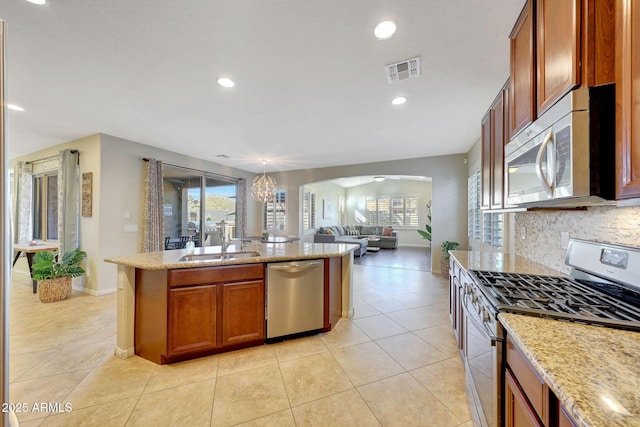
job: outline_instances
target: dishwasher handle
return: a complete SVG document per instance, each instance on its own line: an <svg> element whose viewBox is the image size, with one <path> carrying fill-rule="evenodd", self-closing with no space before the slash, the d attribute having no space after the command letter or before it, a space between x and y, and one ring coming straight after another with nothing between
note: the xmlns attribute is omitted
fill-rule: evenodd
<svg viewBox="0 0 640 427"><path fill-rule="evenodd" d="M276 271L298 272L301 271L318 266L323 265L323 261L315 261L311 262L305 263L298 264L300 263L292 263L284 265L269 265L269 269Z"/></svg>

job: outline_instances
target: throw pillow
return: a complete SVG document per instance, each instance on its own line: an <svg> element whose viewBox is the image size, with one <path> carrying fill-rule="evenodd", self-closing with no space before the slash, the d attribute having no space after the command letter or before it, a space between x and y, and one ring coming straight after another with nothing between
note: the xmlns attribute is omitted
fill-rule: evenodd
<svg viewBox="0 0 640 427"><path fill-rule="evenodd" d="M340 225L336 225L335 227L339 233L337 234L341 236L346 235L345 229Z"/></svg>
<svg viewBox="0 0 640 427"><path fill-rule="evenodd" d="M393 230L394 229L390 228L384 227L382 231L382 236L391 236L391 234Z"/></svg>
<svg viewBox="0 0 640 427"><path fill-rule="evenodd" d="M331 228L327 228L326 231L328 235L335 235L334 231Z"/></svg>

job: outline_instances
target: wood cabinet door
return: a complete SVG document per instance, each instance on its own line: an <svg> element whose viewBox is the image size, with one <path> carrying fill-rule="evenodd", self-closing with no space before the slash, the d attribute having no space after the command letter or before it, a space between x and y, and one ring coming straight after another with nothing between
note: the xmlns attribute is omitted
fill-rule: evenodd
<svg viewBox="0 0 640 427"><path fill-rule="evenodd" d="M509 370L505 372L505 427L543 427L543 425L539 420L521 389Z"/></svg>
<svg viewBox="0 0 640 427"><path fill-rule="evenodd" d="M504 185L504 147L505 143L504 120L504 91L501 91L493 103L490 109L491 119L491 169L491 194L490 209L500 209L503 207Z"/></svg>
<svg viewBox="0 0 640 427"><path fill-rule="evenodd" d="M580 85L580 70L581 0L537 0L536 23L537 46L536 44L537 60L537 115L540 115L571 89Z"/></svg>
<svg viewBox="0 0 640 427"><path fill-rule="evenodd" d="M616 127L616 199L622 199L640 197L640 2L632 0L619 0L616 4Z"/></svg>
<svg viewBox="0 0 640 427"><path fill-rule="evenodd" d="M525 5L510 36L510 75L509 126L509 139L513 138L523 128L535 120L536 114L535 100L534 44L534 19L532 7L532 0L528 0Z"/></svg>
<svg viewBox="0 0 640 427"><path fill-rule="evenodd" d="M264 284L264 280L251 281L223 284L222 307L222 346L227 346L265 338L265 302L264 297L265 293Z"/></svg>
<svg viewBox="0 0 640 427"><path fill-rule="evenodd" d="M172 355L216 348L217 285L202 285L200 286L169 289L168 340L168 354Z"/></svg>
<svg viewBox="0 0 640 427"><path fill-rule="evenodd" d="M489 110L482 119L481 126L481 146L481 209L489 209L491 204L492 161L491 150L492 141L491 134L491 111Z"/></svg>

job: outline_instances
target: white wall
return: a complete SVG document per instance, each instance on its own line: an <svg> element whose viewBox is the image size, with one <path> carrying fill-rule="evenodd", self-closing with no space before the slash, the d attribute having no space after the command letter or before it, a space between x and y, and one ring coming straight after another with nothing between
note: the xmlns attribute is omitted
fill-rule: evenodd
<svg viewBox="0 0 640 427"><path fill-rule="evenodd" d="M322 168L271 173L278 182L279 187L287 191L288 199L287 205L296 207L288 210L288 234L298 234L300 217L298 208L299 202L300 187L308 183L330 180L335 178L368 175L412 175L432 177L432 198L433 202L432 217L433 236L432 245L436 249L445 240L457 241L462 243L467 242L467 167L464 162L466 154L430 157ZM440 251L435 249L432 253L432 265L439 265ZM260 212L256 212L255 224L260 224ZM459 249L467 249L464 243Z"/></svg>

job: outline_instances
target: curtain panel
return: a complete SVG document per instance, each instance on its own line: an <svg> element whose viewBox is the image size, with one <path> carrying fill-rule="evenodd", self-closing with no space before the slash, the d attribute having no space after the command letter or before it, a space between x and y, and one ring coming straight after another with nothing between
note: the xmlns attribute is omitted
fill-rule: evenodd
<svg viewBox="0 0 640 427"><path fill-rule="evenodd" d="M80 180L79 151L68 149L60 152L59 157L58 184L58 238L60 245L60 251L63 253L79 248L80 238Z"/></svg>
<svg viewBox="0 0 640 427"><path fill-rule="evenodd" d="M143 230L143 252L152 252L164 250L164 224L163 207L164 201L162 162L154 159L147 159L146 164L144 182Z"/></svg>
<svg viewBox="0 0 640 427"><path fill-rule="evenodd" d="M33 165L20 161L17 166L18 171L17 184L16 211L15 215L16 221L16 231L14 235L16 243L23 243L30 242L33 238L32 220L33 212Z"/></svg>
<svg viewBox="0 0 640 427"><path fill-rule="evenodd" d="M247 220L246 201L247 203L246 194L246 179L242 178L237 182L236 213L236 222L237 220L236 228L237 238L244 238L246 235L246 224Z"/></svg>

